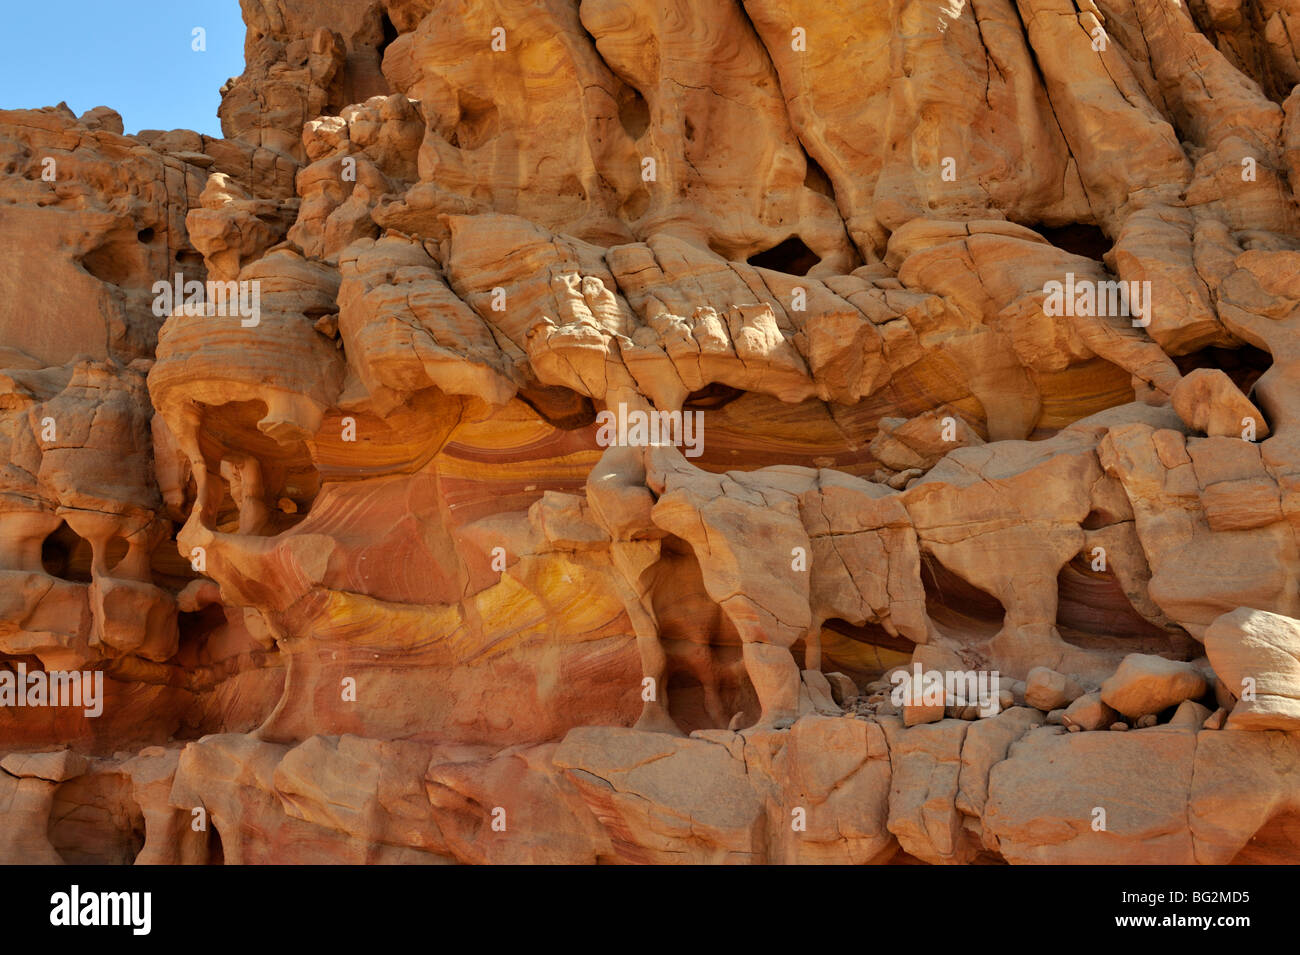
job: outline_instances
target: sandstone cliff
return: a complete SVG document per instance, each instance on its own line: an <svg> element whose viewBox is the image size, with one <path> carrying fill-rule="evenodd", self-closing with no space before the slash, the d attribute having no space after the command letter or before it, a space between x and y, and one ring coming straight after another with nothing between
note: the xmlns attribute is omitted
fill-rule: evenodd
<svg viewBox="0 0 1300 955"><path fill-rule="evenodd" d="M324 0L244 0L247 69L222 89L222 140L180 130L127 136L112 109L0 111L0 840L0 862L921 862L1220 863L1300 859L1300 0ZM102 712L2 695L72 671L102 675ZM211 307L185 308L191 282ZM969 677L980 699L951 692Z"/></svg>

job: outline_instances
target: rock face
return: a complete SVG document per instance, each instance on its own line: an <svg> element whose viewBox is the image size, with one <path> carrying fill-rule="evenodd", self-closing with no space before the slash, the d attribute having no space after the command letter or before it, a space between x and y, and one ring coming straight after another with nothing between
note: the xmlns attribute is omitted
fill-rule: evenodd
<svg viewBox="0 0 1300 955"><path fill-rule="evenodd" d="M127 136L111 108L0 112L0 862L141 863L986 863L1300 862L1300 204L1300 7L1291 0L1213 2L1012 0L942 5L896 0L834 6L807 0L483 0L268 0L247 5L246 71L223 87L221 140L181 130Z"/></svg>

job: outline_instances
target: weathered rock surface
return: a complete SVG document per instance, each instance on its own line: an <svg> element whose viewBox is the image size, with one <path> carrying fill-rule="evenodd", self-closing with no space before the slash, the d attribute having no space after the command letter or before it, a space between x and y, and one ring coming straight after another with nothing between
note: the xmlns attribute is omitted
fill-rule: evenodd
<svg viewBox="0 0 1300 955"><path fill-rule="evenodd" d="M1246 608L1241 608L1217 619L1206 631L1205 640L1207 656L1226 689L1237 698L1227 721L1228 728L1257 730L1272 729L1292 731L1300 730L1300 623L1290 618Z"/></svg>
<svg viewBox="0 0 1300 955"><path fill-rule="evenodd" d="M1044 712L1068 707L1072 702L1084 694L1084 688L1076 681L1047 667L1034 667L1026 677L1025 703Z"/></svg>
<svg viewBox="0 0 1300 955"><path fill-rule="evenodd" d="M1206 679L1190 664L1145 654L1131 654L1124 659L1115 674L1103 683L1100 694L1102 702L1124 715L1133 718L1153 715L1167 708L1203 695L1207 688Z"/></svg>
<svg viewBox="0 0 1300 955"><path fill-rule="evenodd" d="M1081 695L1066 707L1062 717L1062 724L1068 728L1077 726L1082 730L1094 731L1106 729L1116 721L1118 715L1116 711L1104 702L1099 692Z"/></svg>
<svg viewBox="0 0 1300 955"><path fill-rule="evenodd" d="M222 140L182 130L127 133L111 108L0 111L0 863L1204 863L1300 861L1300 170L1300 9L1282 0L1076 5L1063 0L828 5L811 0L267 1L246 5L246 70L222 89Z"/></svg>

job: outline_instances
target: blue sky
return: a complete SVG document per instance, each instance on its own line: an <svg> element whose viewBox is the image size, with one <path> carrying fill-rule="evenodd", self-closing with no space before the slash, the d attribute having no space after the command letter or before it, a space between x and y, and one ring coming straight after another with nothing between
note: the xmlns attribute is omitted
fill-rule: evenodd
<svg viewBox="0 0 1300 955"><path fill-rule="evenodd" d="M31 108L54 105L63 100L78 115L95 106L107 105L121 113L127 134L144 129L186 128L220 137L217 113L219 90L226 79L243 72L243 24L238 0L68 0L55 4L33 0L0 0L0 108ZM192 49L194 27L205 29L206 52L197 52Z"/></svg>

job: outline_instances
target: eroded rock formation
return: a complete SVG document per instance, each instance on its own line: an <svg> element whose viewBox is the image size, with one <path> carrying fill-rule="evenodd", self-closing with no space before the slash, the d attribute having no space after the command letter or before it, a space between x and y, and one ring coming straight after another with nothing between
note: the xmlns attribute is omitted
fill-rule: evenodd
<svg viewBox="0 0 1300 955"><path fill-rule="evenodd" d="M1300 860L1300 0L979 0L972 2L761 0L269 0L245 5L247 70L223 88L221 140L182 130L127 136L112 109L0 111L0 862L969 862L1206 863ZM61 673L102 680L101 707L54 705Z"/></svg>

